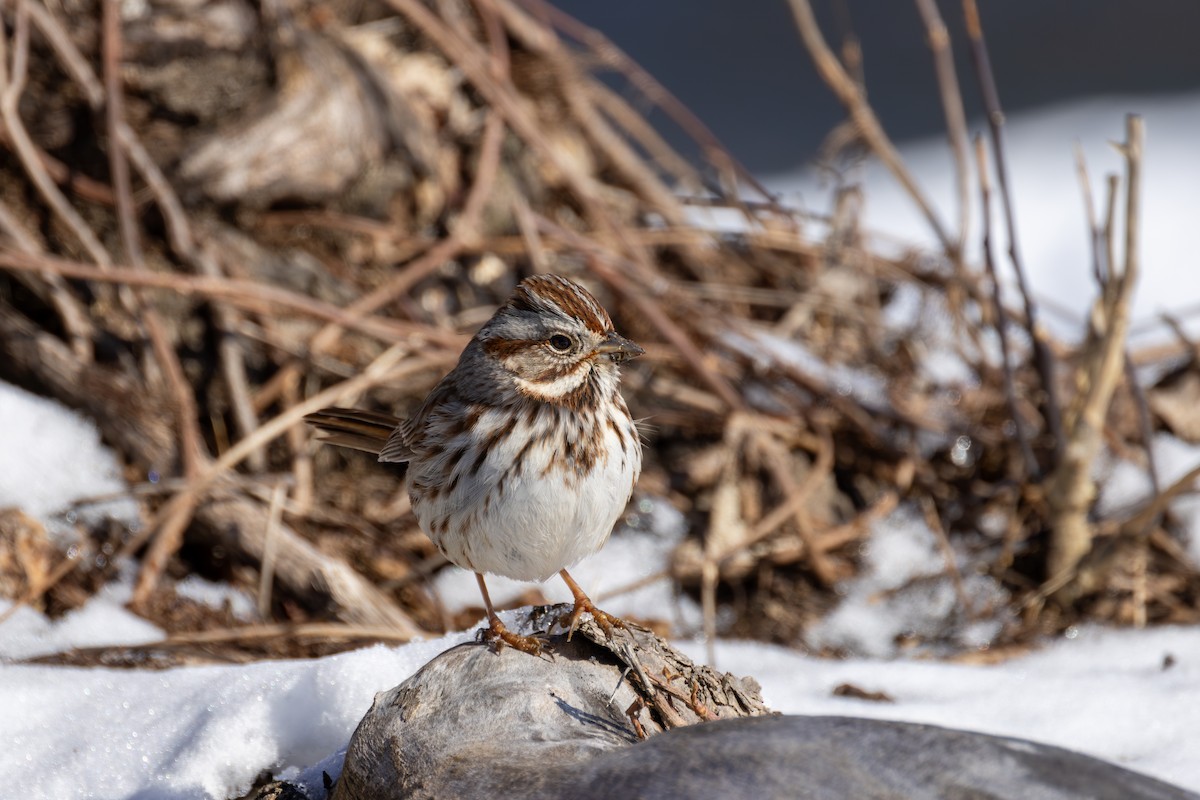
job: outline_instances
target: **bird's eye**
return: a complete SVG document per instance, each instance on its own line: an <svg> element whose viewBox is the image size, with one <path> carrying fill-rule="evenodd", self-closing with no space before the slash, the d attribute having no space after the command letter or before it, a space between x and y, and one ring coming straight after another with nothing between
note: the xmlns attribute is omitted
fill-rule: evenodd
<svg viewBox="0 0 1200 800"><path fill-rule="evenodd" d="M572 340L568 336L561 334L556 334L547 339L551 348L558 352L566 352L572 347Z"/></svg>

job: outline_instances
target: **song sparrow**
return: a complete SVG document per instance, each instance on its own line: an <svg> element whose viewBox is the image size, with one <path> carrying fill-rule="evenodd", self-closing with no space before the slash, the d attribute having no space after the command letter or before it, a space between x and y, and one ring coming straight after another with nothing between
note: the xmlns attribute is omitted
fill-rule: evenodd
<svg viewBox="0 0 1200 800"><path fill-rule="evenodd" d="M609 315L588 291L568 279L551 274L527 278L466 346L456 367L437 384L413 418L403 420L371 411L329 408L306 417L330 443L378 454L380 462L408 462L406 482L414 513L422 529L452 563L475 572L488 616L488 638L528 652L541 652L538 640L506 630L491 604L483 572L525 581L541 581L558 572L575 596L570 629L587 610L608 634L620 620L597 609L566 569L602 547L630 498L642 464L639 434L619 390L619 364L644 352L639 346L615 332Z"/></svg>

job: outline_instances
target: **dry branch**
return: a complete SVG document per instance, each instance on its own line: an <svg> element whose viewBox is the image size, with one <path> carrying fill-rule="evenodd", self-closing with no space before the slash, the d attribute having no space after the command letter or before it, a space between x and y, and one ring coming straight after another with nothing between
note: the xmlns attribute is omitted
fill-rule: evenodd
<svg viewBox="0 0 1200 800"><path fill-rule="evenodd" d="M539 0L479 0L463 3L402 0L313 11L287 0L256 8L230 0L225 18L154 3L144 15L121 18L116 0L80 0L68 19L40 0L4 5L5 36L0 42L0 174L0 374L92 415L133 476L160 475L145 499L148 523L116 545L141 561L140 608L151 615L182 570L219 568L261 599L262 612L303 622L333 617L391 624L404 638L474 620L451 618L421 586L443 562L420 535L396 474L311 449L299 418L319 406L348 401L408 414L452 364L468 336L526 273L556 270L590 283L624 331L647 347L624 380L633 413L649 418L644 494L670 498L692 526L669 574L704 603L711 633L726 602L740 610L735 631L790 642L836 599L830 588L853 571L870 524L904 502L935 512L946 542L972 551L1021 604L1046 569L1026 554L1046 537L1052 519L1077 520L1081 509L1031 483L1057 429L1049 396L1040 430L1024 399L1053 389L1053 369L1014 348L994 277L959 268L964 231L961 100L949 64L950 42L933 3L916 0L932 49L958 172L960 227L951 238L906 171L858 85L820 37L806 1L792 4L806 45L868 144L908 189L944 243L939 257L886 258L865 248L851 196L832 220L801 214L771 198L693 115L601 35ZM1122 541L1136 522L1146 550L1130 596L1148 621L1196 604L1200 583L1183 565L1171 516L1138 514L1100 526ZM1105 437L1119 454L1147 442L1123 416L1078 414L1071 427L1090 448ZM626 99L628 89L665 113L698 143L708 163L688 164ZM926 322L946 315L969 380L947 384L924 367L946 335ZM733 209L747 220L744 232L722 234L694 224L690 204ZM987 363L979 318L1000 332L1004 369ZM922 312L911 324L887 319L897 297L916 297ZM1112 190L1096 257L1112 264ZM972 536L996 512L1006 515L996 546ZM1108 398L1124 378L1090 366ZM1105 335L1114 335L1114 295L1104 295ZM1078 402L1108 407L1092 382ZM1006 196L998 131L993 159ZM595 69L610 70L625 86L603 84ZM977 23L970 29L977 56L986 55ZM955 460L961 438L979 460ZM763 203L738 196L747 186L763 194ZM84 580L75 567L60 584Z"/></svg>
<svg viewBox="0 0 1200 800"><path fill-rule="evenodd" d="M1038 371L1045 399L1041 404L1053 450L1055 466L1063 456L1065 433L1062 418L1062 406L1059 399L1055 360L1046 340L1047 334L1039 325L1037 307L1026 281L1024 264L1019 244L1015 217L1013 193L1010 187L1004 144L1003 128L1005 120L991 66L978 9L974 0L963 0L964 13L970 50L987 117L1008 242L1008 252L1024 305L1026 326L1034 352L1034 361Z"/></svg>
<svg viewBox="0 0 1200 800"><path fill-rule="evenodd" d="M865 143L891 173L921 211L944 250L953 257L957 252L955 239L950 236L933 206L909 171L863 94L862 90L838 60L824 39L807 0L789 0L803 42L820 74L846 109Z"/></svg>
<svg viewBox="0 0 1200 800"><path fill-rule="evenodd" d="M1124 357L1132 295L1138 274L1138 231L1140 223L1141 164L1143 143L1143 124L1141 118L1131 115L1127 121L1127 139L1122 148L1127 164L1126 189L1126 225L1124 262L1119 273L1113 264L1090 316L1091 332L1076 374L1078 394L1065 421L1068 438L1063 449L1063 460L1047 480L1052 537L1047 565L1049 580L1057 582L1072 571L1092 546L1093 530L1088 517L1096 493L1091 471L1102 442L1105 420L1113 394L1124 372ZM1076 583L1064 584L1060 593Z"/></svg>

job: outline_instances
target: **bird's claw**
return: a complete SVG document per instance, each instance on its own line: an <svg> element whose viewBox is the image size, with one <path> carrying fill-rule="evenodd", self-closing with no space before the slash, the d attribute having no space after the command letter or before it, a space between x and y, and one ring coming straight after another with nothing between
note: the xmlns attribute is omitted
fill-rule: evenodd
<svg viewBox="0 0 1200 800"><path fill-rule="evenodd" d="M542 656L543 640L538 637L521 635L513 632L496 619L486 627L480 628L478 634L480 639L488 644L497 654L503 645L507 645L512 648L536 656Z"/></svg>
<svg viewBox="0 0 1200 800"><path fill-rule="evenodd" d="M627 629L627 625L622 619L599 609L588 598L581 598L576 601L568 619L568 641L570 641L579 623L581 616L584 612L590 613L593 619L605 634L606 638L612 640L615 628Z"/></svg>

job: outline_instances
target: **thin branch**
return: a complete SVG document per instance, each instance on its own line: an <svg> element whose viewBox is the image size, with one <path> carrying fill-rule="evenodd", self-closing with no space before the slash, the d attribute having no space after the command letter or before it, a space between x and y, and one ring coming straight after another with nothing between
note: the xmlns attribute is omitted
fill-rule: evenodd
<svg viewBox="0 0 1200 800"><path fill-rule="evenodd" d="M105 99L104 87L91 68L89 62L75 46L66 30L50 11L36 0L18 0L18 8L26 11L58 56L66 72L77 82L90 108L98 111L103 106Z"/></svg>
<svg viewBox="0 0 1200 800"><path fill-rule="evenodd" d="M138 227L135 219L129 170L117 131L123 116L124 104L119 72L122 48L119 0L102 0L102 25L104 82L106 93L106 118L109 141L109 161L122 243L128 260L136 271L146 272ZM203 450L202 438L197 423L198 414L194 394L160 317L154 307L146 307L139 296L130 292L127 302L144 326L174 402L177 416L184 476L193 476L199 471ZM124 290L128 291L128 285L119 285ZM112 264L101 264L111 270Z"/></svg>
<svg viewBox="0 0 1200 800"><path fill-rule="evenodd" d="M1069 419L1069 437L1064 448L1064 458L1048 479L1047 495L1052 533L1047 562L1048 581L1058 583L1065 576L1073 576L1054 593L1068 602L1080 585L1077 568L1092 546L1093 530L1088 516L1096 491L1091 474L1094 460L1099 451L1106 417L1114 391L1123 373L1132 293L1139 271L1139 245L1141 165L1143 154L1143 126L1141 118L1131 115L1127 119L1127 139L1122 149L1127 165L1124 263L1120 272L1113 270L1104 285L1090 317L1093 325L1087 348L1078 368L1077 383L1084 388Z"/></svg>
<svg viewBox="0 0 1200 800"><path fill-rule="evenodd" d="M588 89L595 104L611 119L637 140L643 149L665 170L671 173L685 185L697 190L703 185L703 180L693 167L670 146L647 120L642 116L620 95L599 81L588 81ZM743 206L736 196L728 201ZM676 200L682 202L677 195Z"/></svg>
<svg viewBox="0 0 1200 800"><path fill-rule="evenodd" d="M1078 175L1082 191L1093 263L1093 274L1098 286L1102 286L1109 278L1111 267L1108 261L1107 235L1097 219L1090 178L1083 150L1077 143L1075 150ZM1145 449L1148 471L1153 492L1157 494L1162 490L1155 456L1152 447L1153 430L1146 395L1138 379L1132 356L1127 347L1124 354L1125 381L1135 405L1140 438Z"/></svg>
<svg viewBox="0 0 1200 800"><path fill-rule="evenodd" d="M600 32L580 22L545 0L517 0L524 5L536 11L565 33L586 46L604 63L626 75L634 87L652 104L659 108L700 146L708 161L722 173L729 172L760 194L775 211L784 211L777 204L777 198L763 186L753 174L723 145L715 134L685 105L672 94L655 78ZM741 203L732 197L729 202Z"/></svg>
<svg viewBox="0 0 1200 800"><path fill-rule="evenodd" d="M991 187L984 143L980 136L975 136L975 153L980 185L983 226L983 240L982 244L985 267L990 282L996 331L1000 343L1004 392L1010 418L1014 425L1014 430L1026 477L1035 480L1039 477L1039 467L1029 439L1028 432L1017 400L1008 333L1008 314L1003 302L1000 283L998 279L993 256L992 238Z"/></svg>
<svg viewBox="0 0 1200 800"><path fill-rule="evenodd" d="M959 216L957 251L961 254L968 236L970 217L968 135L961 91L958 81L948 31L934 0L914 0L925 25L928 42L933 54L940 96L946 122L948 140L953 154Z"/></svg>
<svg viewBox="0 0 1200 800"><path fill-rule="evenodd" d="M421 371L431 365L441 365L440 359L428 358L409 358L401 369L396 366L399 360L409 355L406 344L397 344L382 353L358 375L331 386L283 412L257 429L251 436L240 441L207 466L202 473L187 483L184 489L174 495L159 514L159 519L168 520L188 506L193 507L199 497L226 472L233 469L252 452L283 434L292 427L301 423L304 416L327 406L344 404L352 397L384 381ZM124 555L134 552L144 544L154 532L155 525L148 525L128 539L121 550Z"/></svg>
<svg viewBox="0 0 1200 800"><path fill-rule="evenodd" d="M975 0L963 0L965 18L972 59L982 95L988 121L996 170L1009 243L1008 251L1025 308L1025 321L1034 352L1034 358L1045 397L1043 409L1054 452L1053 467L1062 458L1065 440L1061 407L1056 378L1056 363L1037 320L1037 308L1027 283L1018 241L1014 207L1005 156L1003 129L1005 119L991 67L981 22Z"/></svg>
<svg viewBox="0 0 1200 800"><path fill-rule="evenodd" d="M919 503L927 526L937 540L945 564L945 568L951 578L951 582L960 606L965 616L969 619L975 618L976 612L970 597L967 593L962 575L957 563L957 559L944 526L939 516L933 500L929 495L923 495Z"/></svg>
<svg viewBox="0 0 1200 800"><path fill-rule="evenodd" d="M81 360L89 362L94 359L93 340L96 331L87 313L62 276L44 270L38 275L49 289L45 289L33 275L22 275L17 278L38 296L45 296L48 292L49 300L59 314L63 327L70 339L72 350ZM27 230L8 206L0 200L0 231L7 235L21 252L36 257L43 252L41 243Z"/></svg>
<svg viewBox="0 0 1200 800"><path fill-rule="evenodd" d="M789 0L800 35L819 73L845 108L866 144L892 174L920 209L944 250L950 257L957 259L958 249L955 241L946 230L936 211L906 166L859 87L846 71L826 42L815 19L808 0Z"/></svg>
<svg viewBox="0 0 1200 800"><path fill-rule="evenodd" d="M195 276L172 273L144 272L119 266L104 270L84 263L40 255L36 256L0 249L0 269L31 272L49 272L67 277L99 282L167 290L183 296L197 296L222 300L254 313L267 315L278 314L283 310L301 314L368 335L384 342L393 342L412 337L422 341L447 345L461 344L461 337L454 333L423 324L354 314L351 307L343 308L282 288L242 279Z"/></svg>
<svg viewBox="0 0 1200 800"><path fill-rule="evenodd" d="M1141 172L1143 155L1144 121L1139 115L1129 115L1126 120L1127 140L1123 150L1127 164L1127 192L1124 265L1120 278L1122 293L1132 294L1132 289L1140 273ZM1154 490L1159 491L1159 476L1152 448L1152 431L1146 398L1132 365L1127 348L1124 352L1125 373L1138 413L1139 430L1146 450L1148 468Z"/></svg>
<svg viewBox="0 0 1200 800"><path fill-rule="evenodd" d="M271 618L271 597L279 529L282 519L283 508L287 493L287 488L284 482L278 482L273 489L269 509L263 557L261 561L257 603L259 617L264 621Z"/></svg>
<svg viewBox="0 0 1200 800"><path fill-rule="evenodd" d="M92 230L62 194L46 170L19 114L19 103L27 76L29 45L29 10L37 6L34 0L17 0L14 26L11 74L8 68L8 55L5 37L0 30L0 116L12 146L25 171L44 200L83 246L94 262L102 266L111 266L111 258Z"/></svg>

